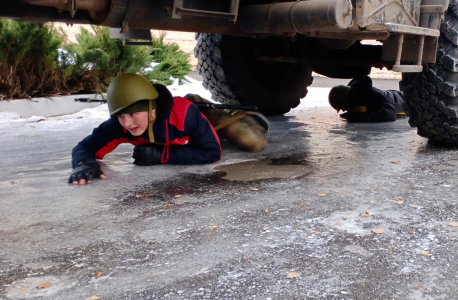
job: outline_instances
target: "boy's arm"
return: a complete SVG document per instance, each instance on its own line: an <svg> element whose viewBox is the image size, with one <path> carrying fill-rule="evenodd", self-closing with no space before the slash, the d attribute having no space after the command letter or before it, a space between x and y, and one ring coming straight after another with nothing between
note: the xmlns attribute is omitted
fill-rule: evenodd
<svg viewBox="0 0 458 300"><path fill-rule="evenodd" d="M392 105L387 105L386 107L382 107L378 112L375 112L369 113L369 121L372 122L381 122L392 121L396 121L397 117L396 115L396 111Z"/></svg>
<svg viewBox="0 0 458 300"><path fill-rule="evenodd" d="M114 150L121 142L122 127L117 120L111 118L93 130L92 134L86 137L75 146L72 151L72 167L76 168L80 162L90 161L94 161L97 159L102 159L108 153Z"/></svg>
<svg viewBox="0 0 458 300"><path fill-rule="evenodd" d="M169 158L167 162L169 164L204 164L216 162L221 158L221 148L218 136L217 136L216 132L209 122L195 105L190 105L188 108L185 121L185 131L190 133L189 137L190 139L190 144L186 145L169 148ZM165 152L164 157L168 154Z"/></svg>

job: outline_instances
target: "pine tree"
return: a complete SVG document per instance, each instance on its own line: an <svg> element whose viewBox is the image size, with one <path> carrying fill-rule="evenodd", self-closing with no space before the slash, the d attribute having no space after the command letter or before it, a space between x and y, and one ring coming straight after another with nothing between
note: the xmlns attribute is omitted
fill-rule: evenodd
<svg viewBox="0 0 458 300"><path fill-rule="evenodd" d="M77 43L62 45L66 38L63 30L58 30L51 24L39 25L6 20L0 20L0 99L27 98L79 92L94 93L105 92L112 79L125 72L141 74L153 83L172 84L171 76L183 80L185 75L190 72L189 55L180 50L176 44L168 44L164 42L165 33L153 39L154 47L148 46L124 46L122 40L110 38L108 27L92 26L93 33L83 28L77 36ZM150 68L152 62L159 63L154 69Z"/></svg>
<svg viewBox="0 0 458 300"><path fill-rule="evenodd" d="M80 84L82 90L89 92L104 92L112 79L123 73L137 73L144 76L153 83L161 83L167 85L172 83L171 77L177 78L181 80L191 71L189 61L189 55L180 50L177 44L166 44L164 41L164 34L157 39L153 39L153 47L147 46L124 46L122 40L110 38L109 29L105 27L91 26L94 33L84 29L77 37L78 44L70 44L63 47L67 52L62 62L62 67L67 70L70 68L72 72L71 76L75 84ZM151 71L151 62L160 63Z"/></svg>
<svg viewBox="0 0 458 300"><path fill-rule="evenodd" d="M48 24L41 26L35 24L23 23L7 20L0 20L0 99L25 98L43 95L59 93L63 87L61 83L58 65L58 50L65 37L63 32L56 30L52 25Z"/></svg>

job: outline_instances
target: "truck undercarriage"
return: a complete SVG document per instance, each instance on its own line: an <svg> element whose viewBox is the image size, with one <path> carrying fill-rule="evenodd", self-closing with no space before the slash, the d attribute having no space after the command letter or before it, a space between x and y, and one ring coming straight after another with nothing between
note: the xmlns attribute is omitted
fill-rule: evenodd
<svg viewBox="0 0 458 300"><path fill-rule="evenodd" d="M421 72L421 62L433 63L435 59L441 17L447 6L446 0L422 0L430 3L424 4L419 0L406 1L380 0L354 0L354 4L347 0L318 0L287 2L274 2L229 0L211 1L187 0L21 0L3 0L0 17L23 21L40 23L54 21L70 23L93 24L117 28L128 37L130 31L137 31L143 29L171 30L237 36L243 36L260 39L272 36L282 38L287 37L293 40L298 36L314 38L321 40L321 48L340 50L351 46L358 40L376 40L383 41L381 57L379 51L373 51L360 61L345 62L346 65L368 64L368 58L372 60L372 65L389 68L399 72ZM288 48L276 49L284 52L272 57L263 56L263 60L287 62L301 62L309 64L336 64L327 60L331 57L317 57L315 53L322 53L314 45L304 52L304 46L291 43ZM333 60L342 61L340 52L333 52ZM401 66L400 62L415 62L417 66Z"/></svg>
<svg viewBox="0 0 458 300"><path fill-rule="evenodd" d="M215 100L226 103L239 102L243 104L256 104L263 113L273 115L282 114L295 107L306 93L312 70L329 77L342 78L351 78L368 75L372 67L383 68L404 73L400 86L404 91L406 103L405 107L410 113L410 125L418 128L418 134L436 141L457 144L458 140L458 117L456 108L458 60L458 21L455 1L441 0L317 0L299 1L223 0L215 1L193 0L7 0L2 3L0 17L34 23L57 22L92 24L111 27L118 38L133 39L152 29L196 32L197 45L194 53L199 60L198 69L204 80L204 86L211 91ZM361 45L361 40L378 40L382 45Z"/></svg>

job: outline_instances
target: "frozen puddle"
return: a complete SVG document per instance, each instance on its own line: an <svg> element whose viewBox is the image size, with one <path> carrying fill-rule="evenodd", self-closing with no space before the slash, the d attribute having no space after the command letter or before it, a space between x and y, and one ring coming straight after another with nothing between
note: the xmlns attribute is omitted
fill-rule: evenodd
<svg viewBox="0 0 458 300"><path fill-rule="evenodd" d="M227 173L222 178L227 180L248 181L276 178L297 178L311 173L315 170L312 166L303 164L272 164L272 160L264 160L262 161L249 161L226 165L220 166L214 169Z"/></svg>

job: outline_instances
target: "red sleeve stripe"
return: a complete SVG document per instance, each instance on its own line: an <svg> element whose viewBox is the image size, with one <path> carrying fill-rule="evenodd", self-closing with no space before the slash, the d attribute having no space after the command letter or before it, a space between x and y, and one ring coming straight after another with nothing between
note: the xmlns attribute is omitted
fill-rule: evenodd
<svg viewBox="0 0 458 300"><path fill-rule="evenodd" d="M170 124L175 126L178 130L183 131L184 131L185 127L185 119L188 108L188 107L193 103L188 100L184 98L180 97L178 97L174 99L174 106L170 116L169 123Z"/></svg>
<svg viewBox="0 0 458 300"><path fill-rule="evenodd" d="M175 140L171 141L169 141L170 144L175 145L185 145L189 143L190 138L187 136L186 136L182 138L176 138Z"/></svg>
<svg viewBox="0 0 458 300"><path fill-rule="evenodd" d="M135 141L131 141L126 138L115 139L111 141L95 153L96 157L96 159L103 159L105 155L111 152L116 149L119 144L124 143L129 143L135 146L141 145L143 144L150 143L150 141L149 140L142 137L138 137Z"/></svg>

